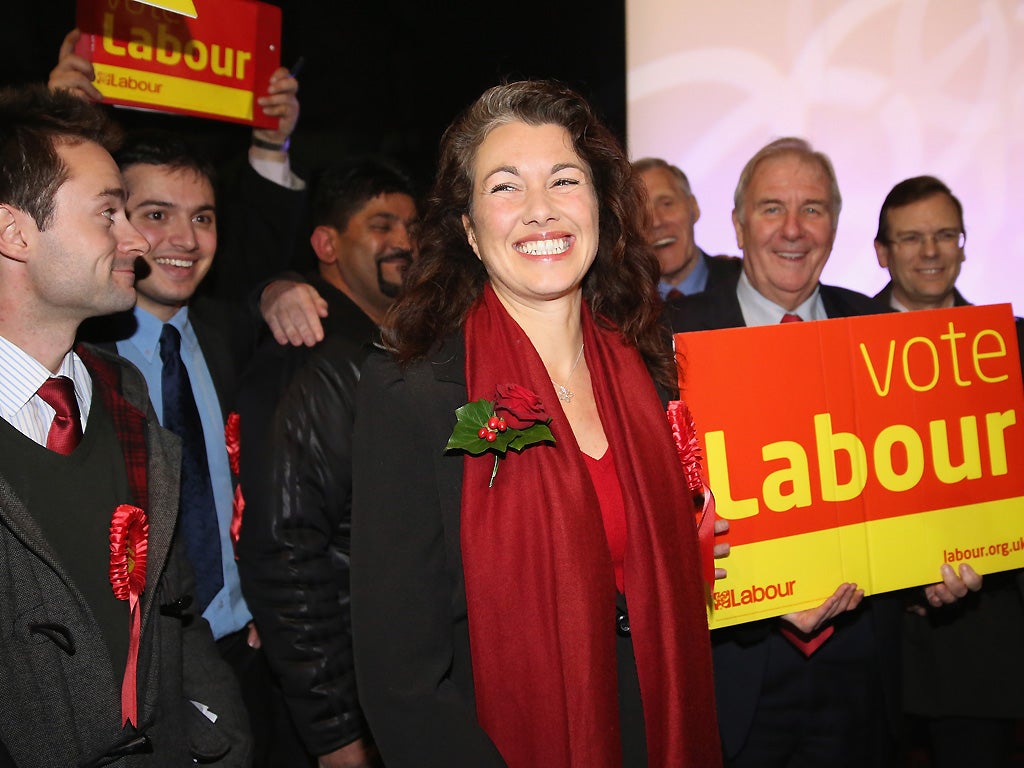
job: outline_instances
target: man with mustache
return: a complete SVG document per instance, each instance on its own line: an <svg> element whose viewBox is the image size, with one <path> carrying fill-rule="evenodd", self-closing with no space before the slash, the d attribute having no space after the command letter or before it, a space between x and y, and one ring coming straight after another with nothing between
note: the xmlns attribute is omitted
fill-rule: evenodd
<svg viewBox="0 0 1024 768"><path fill-rule="evenodd" d="M247 373L239 403L242 429L241 485L246 502L239 545L242 586L301 737L322 768L373 765L373 750L356 696L349 612L349 541L352 476L351 445L354 395L360 365L371 343L379 339L379 325L401 287L405 270L414 258L413 230L418 216L412 186L404 174L383 161L363 160L323 172L314 192L312 246L319 262L319 273L309 279L328 304L323 341L311 349L267 344L259 351Z"/></svg>

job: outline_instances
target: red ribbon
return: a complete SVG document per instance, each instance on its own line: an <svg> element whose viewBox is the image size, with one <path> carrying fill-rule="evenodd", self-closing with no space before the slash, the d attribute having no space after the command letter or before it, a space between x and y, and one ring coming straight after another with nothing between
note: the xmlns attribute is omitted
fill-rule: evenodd
<svg viewBox="0 0 1024 768"><path fill-rule="evenodd" d="M231 412L228 416L225 426L225 441L231 472L237 477L240 472L240 415L236 412ZM235 553L235 559L238 560L237 549L237 544L240 534L245 503L240 484L236 483L232 504L232 517L229 529L229 533Z"/></svg>
<svg viewBox="0 0 1024 768"><path fill-rule="evenodd" d="M132 505L122 504L116 507L111 521L109 578L115 598L129 601L130 615L130 633L128 653L121 694L122 726L130 722L134 725L138 725L137 708L137 684L136 677L141 624L139 600L145 587L148 540L148 521L143 510Z"/></svg>
<svg viewBox="0 0 1024 768"><path fill-rule="evenodd" d="M225 426L225 439L231 472L237 476L240 471L240 415L236 412L231 412L227 418Z"/></svg>
<svg viewBox="0 0 1024 768"><path fill-rule="evenodd" d="M703 476L703 458L692 417L685 402L680 400L669 401L667 415L687 485L700 507L696 517L702 576L709 590L713 590L715 566L714 561L714 522L716 518L714 497Z"/></svg>

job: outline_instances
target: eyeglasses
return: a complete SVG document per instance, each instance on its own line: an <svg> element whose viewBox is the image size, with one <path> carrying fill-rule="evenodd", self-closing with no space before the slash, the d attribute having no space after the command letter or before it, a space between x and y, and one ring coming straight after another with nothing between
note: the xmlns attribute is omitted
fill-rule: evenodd
<svg viewBox="0 0 1024 768"><path fill-rule="evenodd" d="M926 233L913 231L901 233L896 239L888 241L893 245L907 251L916 251L922 249L926 241L930 239L934 242L937 249L942 250L950 250L963 248L965 241L965 233L959 230L949 228L930 233Z"/></svg>

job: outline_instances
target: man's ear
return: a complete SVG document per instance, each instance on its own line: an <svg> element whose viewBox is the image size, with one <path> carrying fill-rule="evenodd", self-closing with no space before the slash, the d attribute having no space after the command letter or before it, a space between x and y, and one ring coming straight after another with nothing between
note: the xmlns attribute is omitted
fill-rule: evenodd
<svg viewBox="0 0 1024 768"><path fill-rule="evenodd" d="M315 228L311 234L310 241L312 247L319 261L325 264L332 264L336 262L338 257L336 240L337 236L337 231L332 227L325 225L320 225Z"/></svg>
<svg viewBox="0 0 1024 768"><path fill-rule="evenodd" d="M883 268L888 269L889 246L888 245L877 240L873 242L876 255L879 266Z"/></svg>
<svg viewBox="0 0 1024 768"><path fill-rule="evenodd" d="M739 216L735 208L732 213L732 221L736 236L738 249L742 252L744 247L743 229L739 219Z"/></svg>
<svg viewBox="0 0 1024 768"><path fill-rule="evenodd" d="M23 262L27 260L27 254L29 246L25 231L28 227L28 222L32 222L32 229L35 230L34 223L28 214L10 205L0 204L0 254L13 260Z"/></svg>
<svg viewBox="0 0 1024 768"><path fill-rule="evenodd" d="M471 220L467 214L462 214L462 220L463 226L466 234L468 243L476 255L479 260L480 258L480 254L474 229Z"/></svg>

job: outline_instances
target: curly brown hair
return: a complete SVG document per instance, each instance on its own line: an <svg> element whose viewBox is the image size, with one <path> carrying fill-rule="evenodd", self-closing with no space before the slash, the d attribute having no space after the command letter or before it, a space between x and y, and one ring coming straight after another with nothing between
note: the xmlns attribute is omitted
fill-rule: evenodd
<svg viewBox="0 0 1024 768"><path fill-rule="evenodd" d="M419 258L407 274L403 294L392 307L385 321L384 338L402 364L424 357L445 336L461 328L470 308L480 295L487 280L486 270L468 243L461 217L470 213L475 155L493 128L517 121L533 126L552 124L564 127L578 156L587 164L597 195L599 215L599 244L595 261L582 282L583 296L600 324L619 331L626 342L638 349L655 378L670 389L676 387L675 369L666 329L661 321L662 303L657 290L659 265L646 240L647 211L645 191L616 137L600 121L582 96L561 84L543 80L526 80L493 87L484 92L443 134L436 180L427 201L419 236Z"/></svg>

